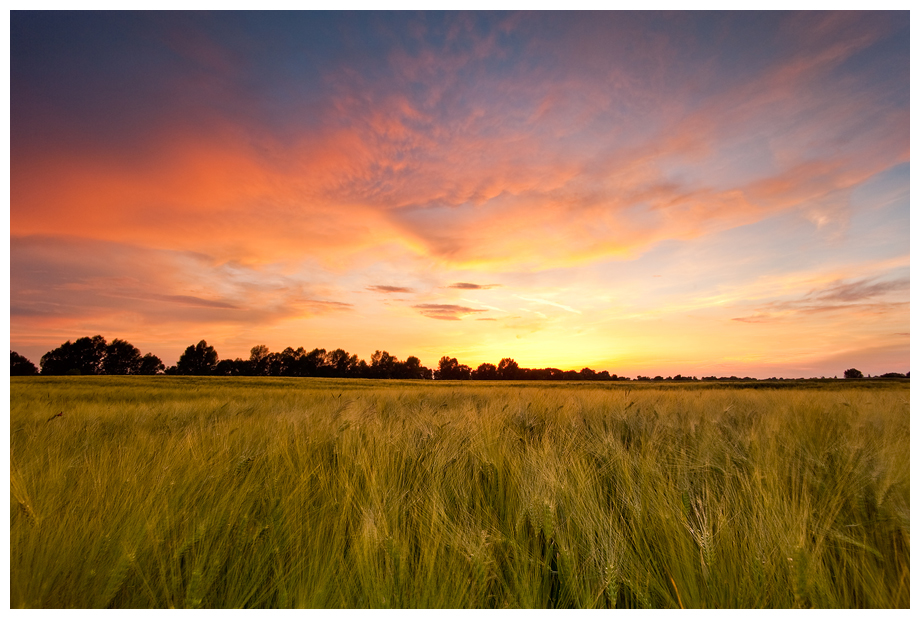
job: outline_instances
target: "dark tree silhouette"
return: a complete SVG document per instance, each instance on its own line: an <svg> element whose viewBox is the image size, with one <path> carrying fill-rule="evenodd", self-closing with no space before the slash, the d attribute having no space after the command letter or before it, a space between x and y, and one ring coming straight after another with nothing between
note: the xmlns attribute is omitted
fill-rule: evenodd
<svg viewBox="0 0 920 619"><path fill-rule="evenodd" d="M496 380L498 377L497 368L494 364L488 363L482 363L472 373L471 377L475 380Z"/></svg>
<svg viewBox="0 0 920 619"><path fill-rule="evenodd" d="M214 374L220 376L235 376L246 375L241 372L244 363L248 368L248 362L239 358L235 359L224 359L219 361L214 370Z"/></svg>
<svg viewBox="0 0 920 619"><path fill-rule="evenodd" d="M430 379L432 374L430 369L421 365L420 359L414 356L410 356L403 362L397 364L396 372L397 378L408 379Z"/></svg>
<svg viewBox="0 0 920 619"><path fill-rule="evenodd" d="M267 375L269 372L269 357L270 353L268 347L265 345L257 345L252 348L249 361L253 375Z"/></svg>
<svg viewBox="0 0 920 619"><path fill-rule="evenodd" d="M116 339L107 345L103 337L99 335L66 342L41 358L41 374L140 374L250 376L321 377L389 379L492 380L604 380L631 380L605 371L596 372L586 366L580 371L552 368L521 368L513 358L503 358L498 365L482 362L475 371L450 356L442 357L435 371L421 365L419 357L411 356L403 361L385 351L376 350L368 363L342 349L327 351L319 347L308 352L302 347L288 347L280 352L270 352L267 345L257 345L251 349L249 358L219 360L216 350L203 339L196 345L188 347L174 366L166 367L158 357L149 353L142 357L138 349L125 340ZM11 350L15 371L29 372L30 361L17 362ZM694 377L677 375L667 380L698 380ZM651 380L641 376L636 380ZM657 375L654 380L665 380Z"/></svg>
<svg viewBox="0 0 920 619"><path fill-rule="evenodd" d="M498 378L502 380L513 380L518 378L519 368L517 362L510 358L503 358L498 365L497 370Z"/></svg>
<svg viewBox="0 0 920 619"><path fill-rule="evenodd" d="M371 357L370 370L370 376L373 378L381 378L386 379L393 378L398 360L386 351L376 350Z"/></svg>
<svg viewBox="0 0 920 619"><path fill-rule="evenodd" d="M140 351L135 346L124 340L116 338L106 348L106 353L103 362L103 374L121 375L140 374L142 359Z"/></svg>
<svg viewBox="0 0 920 619"><path fill-rule="evenodd" d="M307 354L302 347L297 350L300 356L298 365L300 369L297 375L302 376L321 376L329 374L326 367L327 351L321 348L315 348Z"/></svg>
<svg viewBox="0 0 920 619"><path fill-rule="evenodd" d="M141 358L139 368L137 373L143 375L153 375L161 373L165 370L165 365L158 356L148 353Z"/></svg>
<svg viewBox="0 0 920 619"><path fill-rule="evenodd" d="M189 346L178 360L176 367L176 373L186 375L210 375L216 367L218 362L218 357L217 353L213 347L207 345L206 340L201 340L197 345Z"/></svg>
<svg viewBox="0 0 920 619"><path fill-rule="evenodd" d="M339 377L349 377L355 375L358 364L358 360L357 355L350 355L344 350L340 348L326 353L325 358L325 365L329 370L330 376Z"/></svg>
<svg viewBox="0 0 920 619"><path fill-rule="evenodd" d="M844 373L844 379L862 378L863 376L862 372L855 368L850 368L852 369L847 369Z"/></svg>
<svg viewBox="0 0 920 619"><path fill-rule="evenodd" d="M438 380L467 380L471 378L471 369L466 365L459 364L456 358L452 358L445 356L439 360L439 368L434 371L434 378Z"/></svg>
<svg viewBox="0 0 920 619"><path fill-rule="evenodd" d="M38 368L29 360L16 352L11 351L10 374L12 376L27 376L36 375L38 372Z"/></svg>
<svg viewBox="0 0 920 619"><path fill-rule="evenodd" d="M106 341L101 335L80 338L72 343L68 340L60 347L46 353L42 358L40 362L42 374L51 375L77 374L90 375L103 373L103 364L106 354Z"/></svg>

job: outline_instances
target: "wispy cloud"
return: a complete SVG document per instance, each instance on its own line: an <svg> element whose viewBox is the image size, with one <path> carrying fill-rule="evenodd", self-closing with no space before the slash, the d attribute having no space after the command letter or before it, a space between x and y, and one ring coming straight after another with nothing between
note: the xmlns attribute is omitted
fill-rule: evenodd
<svg viewBox="0 0 920 619"><path fill-rule="evenodd" d="M507 310L502 309L494 306L484 304L478 301L464 298L461 298L460 300L468 303L472 303L477 305L480 307L485 308L491 310L507 313Z"/></svg>
<svg viewBox="0 0 920 619"><path fill-rule="evenodd" d="M495 288L501 286L498 284L485 284L487 285L462 282L452 284L448 286L448 288L468 290L473 290L490 289Z"/></svg>
<svg viewBox="0 0 920 619"><path fill-rule="evenodd" d="M412 288L399 286L381 285L374 285L372 286L368 286L366 290L383 293L411 293L415 291Z"/></svg>
<svg viewBox="0 0 920 619"><path fill-rule="evenodd" d="M485 310L450 304L419 304L412 307L418 309L421 314L427 317L442 320L458 320L469 315L487 311Z"/></svg>
<svg viewBox="0 0 920 619"><path fill-rule="evenodd" d="M566 305L544 299L526 297L518 295L513 295L517 298L539 304L557 307L566 311L577 314L581 314L582 312L571 307Z"/></svg>
<svg viewBox="0 0 920 619"><path fill-rule="evenodd" d="M867 279L849 283L840 283L810 295L823 302L833 301L848 302L860 301L892 292L909 291L910 287L910 281L907 277L888 281L875 281Z"/></svg>
<svg viewBox="0 0 920 619"><path fill-rule="evenodd" d="M763 323L783 319L788 319L797 315L810 315L845 311L866 314L882 314L902 310L909 307L909 301L901 300L904 292L909 291L909 278L899 278L877 282L876 278L868 278L852 282L842 282L838 280L821 289L814 289L796 299L769 302L760 305L757 312L751 315L731 318L734 322ZM870 301L878 297L888 295L895 292L895 297L887 301Z"/></svg>

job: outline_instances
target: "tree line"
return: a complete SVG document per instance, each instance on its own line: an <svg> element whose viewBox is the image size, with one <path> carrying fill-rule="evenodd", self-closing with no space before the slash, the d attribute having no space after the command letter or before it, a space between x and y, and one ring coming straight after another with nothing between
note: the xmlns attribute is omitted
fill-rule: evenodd
<svg viewBox="0 0 920 619"><path fill-rule="evenodd" d="M100 335L80 338L73 342L68 341L42 356L40 363L41 375L98 375L102 374L123 375L151 375L162 373L166 368L162 361L155 355L148 353L142 356L140 350L128 342L117 338L109 343ZM31 361L11 350L11 361L10 372L11 376L18 376L39 374L39 370Z"/></svg>
<svg viewBox="0 0 920 619"><path fill-rule="evenodd" d="M513 358L504 358L497 364L483 363L474 369L449 356L443 356L435 369L426 368L416 356L410 356L403 362L386 351L375 350L369 363L339 348L331 351L319 348L307 351L302 347L295 349L289 347L280 352L271 352L265 344L252 347L249 358L220 359L215 349L204 340L186 348L175 366L166 367L157 356L149 353L142 356L140 350L128 342L117 338L108 344L100 334L67 342L42 356L39 369L30 360L11 350L10 376L45 375L184 375L318 377L386 379L481 380L504 380L629 381L629 377L620 377L605 370L598 372L586 367L579 371L554 368L521 368ZM637 381L697 381L696 376L682 376L666 377L637 376ZM863 378L861 371L851 368L844 373L845 378ZM709 376L701 380L756 380L747 378ZM887 373L879 378L909 378L909 374Z"/></svg>
<svg viewBox="0 0 920 619"><path fill-rule="evenodd" d="M258 345L251 349L249 358L220 359L217 351L204 340L186 348L175 366L166 367L159 358L150 353L142 356L140 350L125 340L115 339L109 344L101 335L66 342L42 356L39 368L23 356L11 350L11 375L149 375L156 374L179 375L322 377L387 379L482 380L626 380L606 371L596 372L588 368L566 371L555 368L530 369L520 367L512 358L504 358L498 364L484 363L473 369L448 356L441 357L437 368L431 369L423 365L418 357L411 356L403 361L385 351L376 350L368 362L340 348L328 351L319 347L307 352L302 346L296 349L289 347L279 352L271 352L266 345Z"/></svg>

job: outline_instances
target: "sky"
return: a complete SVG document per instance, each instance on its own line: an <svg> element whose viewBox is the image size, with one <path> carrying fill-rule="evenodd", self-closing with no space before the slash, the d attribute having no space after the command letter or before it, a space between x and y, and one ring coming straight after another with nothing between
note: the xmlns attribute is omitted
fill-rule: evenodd
<svg viewBox="0 0 920 619"><path fill-rule="evenodd" d="M204 338L224 358L248 357L252 346L344 349L366 360L378 349L434 367L445 354L473 367L512 356L521 367L606 370L619 376L659 375L783 377L840 376L851 366L871 374L909 371L910 329L909 141L909 12L563 13L89 13L16 12L10 14L10 347L34 362L65 341L92 335L124 339L174 365L186 347Z"/></svg>

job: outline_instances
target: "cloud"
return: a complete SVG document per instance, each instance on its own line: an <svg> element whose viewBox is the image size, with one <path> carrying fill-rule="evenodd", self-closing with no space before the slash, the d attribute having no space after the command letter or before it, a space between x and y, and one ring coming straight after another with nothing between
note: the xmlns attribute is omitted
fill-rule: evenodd
<svg viewBox="0 0 920 619"><path fill-rule="evenodd" d="M410 293L414 292L413 289L406 287L393 286L385 285L375 285L371 286L367 286L367 290L384 293Z"/></svg>
<svg viewBox="0 0 920 619"><path fill-rule="evenodd" d="M850 283L840 283L813 295L822 302L833 301L849 302L860 301L892 292L909 291L910 287L910 281L908 277L873 283L873 279L866 279Z"/></svg>
<svg viewBox="0 0 920 619"><path fill-rule="evenodd" d="M569 306L555 302L543 299L525 297L517 295L513 295L520 299L544 305L547 305L557 307L569 312L577 314L581 314L581 311L575 309Z"/></svg>
<svg viewBox="0 0 920 619"><path fill-rule="evenodd" d="M213 300L186 295L167 295L148 293L120 293L117 291L97 291L97 293L107 297L159 301L194 307L199 307L236 310L241 308L237 305L223 301Z"/></svg>
<svg viewBox="0 0 920 619"><path fill-rule="evenodd" d="M459 299L465 302L473 303L478 305L489 310L500 311L498 312L508 313L507 310L502 309L494 306L484 304L478 301L464 298Z"/></svg>
<svg viewBox="0 0 920 619"><path fill-rule="evenodd" d="M674 36L653 36L648 16L567 16L550 22L537 16L518 15L507 18L429 16L408 26L380 16L346 20L336 25L355 38L372 31L385 52L364 58L329 55L313 91L288 99L252 96L245 87L253 80L269 93L293 88L283 69L261 57L244 63L250 33L240 24L238 37L228 38L202 20L167 28L155 83L163 89L156 132L130 133L133 143L96 138L88 121L72 144L64 139L33 148L17 131L11 146L11 231L16 234L71 234L169 249L197 247L219 259L254 264L307 255L339 267L361 254L390 246L442 264L490 269L534 265L543 268L637 255L666 239L685 239L757 221L783 208L802 207L815 222L845 218L848 191L874 174L909 158L909 109L891 103L892 85L875 92L859 80L831 79L844 61L871 46L886 30L885 18L871 16L865 28L848 16L815 17L816 41L788 21L755 33L769 43L782 39L785 54L757 59L753 69L721 82L718 62L699 62L687 49L714 50L684 27L689 17L663 17L660 26ZM40 128L46 117L28 114L16 88L13 127ZM209 112L200 123L187 121L187 108ZM685 88L694 90L694 104L684 103ZM292 43L282 35L277 44L286 51ZM193 85L194 97L182 95L185 83ZM762 158L745 168L749 152ZM727 17L718 20L736 38ZM499 71L496 57L514 69ZM732 41L745 54L743 37ZM174 66L176 51L186 62Z"/></svg>
<svg viewBox="0 0 920 619"><path fill-rule="evenodd" d="M490 284L486 285L470 283L463 282L460 282L449 285L448 288L468 290L472 290L489 289L501 286L498 284Z"/></svg>
<svg viewBox="0 0 920 619"><path fill-rule="evenodd" d="M262 331L282 322L351 311L354 305L334 296L334 292L271 268L257 269L236 264L215 263L208 257L188 252L153 250L122 243L110 243L70 237L25 237L11 236L10 311L16 318L11 326L11 337L26 339L44 338L73 337L88 329L116 333L130 341L155 339L170 340L181 334L191 334L206 329L211 332L224 326Z"/></svg>
<svg viewBox="0 0 920 619"><path fill-rule="evenodd" d="M487 311L488 310L476 309L458 305L444 304L419 304L411 307L419 310L421 314L427 317L442 320L459 320L465 316Z"/></svg>
<svg viewBox="0 0 920 619"><path fill-rule="evenodd" d="M867 278L847 283L837 280L824 288L810 291L797 299L778 301L762 304L753 315L732 318L733 321L749 323L764 323L782 319L789 319L797 315L811 315L844 311L866 314L885 314L909 308L909 301L898 300L910 287L909 277L903 277L879 282L876 278ZM896 295L892 300L869 302L874 298L892 294Z"/></svg>
<svg viewBox="0 0 920 619"><path fill-rule="evenodd" d="M769 322L774 318L769 314L760 313L754 315L743 317L735 317L730 320L741 322L750 323L762 323Z"/></svg>

